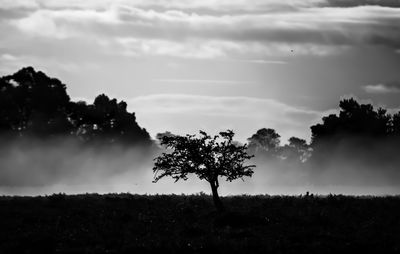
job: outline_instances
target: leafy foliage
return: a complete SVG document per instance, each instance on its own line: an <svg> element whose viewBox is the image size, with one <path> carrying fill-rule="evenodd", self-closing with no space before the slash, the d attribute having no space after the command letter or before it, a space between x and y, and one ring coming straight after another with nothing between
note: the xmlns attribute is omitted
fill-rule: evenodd
<svg viewBox="0 0 400 254"><path fill-rule="evenodd" d="M280 150L281 156L287 160L294 161L302 162L306 162L309 157L311 157L311 151L312 151L310 147L307 143L306 140L295 137L292 137L288 139L289 143L290 144L283 146Z"/></svg>
<svg viewBox="0 0 400 254"><path fill-rule="evenodd" d="M324 164L330 161L333 154L337 154L340 159L358 161L362 161L372 167L393 167L393 163L397 160L397 156L390 150L397 150L400 146L400 125L399 116L400 112L394 115L388 114L386 110L382 108L375 109L371 104L360 104L355 99L351 98L340 101L340 110L339 114L332 114L322 118L322 123L311 126L313 155L312 160L316 162ZM380 151L383 147L387 152Z"/></svg>
<svg viewBox="0 0 400 254"><path fill-rule="evenodd" d="M340 107L340 111L339 115L333 114L322 118L322 124L318 124L311 126L312 136L312 143L315 144L327 139L337 139L338 136L343 136L347 135L358 136L371 137L375 138L382 137L394 134L399 127L397 121L398 116L396 114L393 118L384 108L378 108L376 111L371 104L359 104L355 99L351 98L342 100L339 105Z"/></svg>
<svg viewBox="0 0 400 254"><path fill-rule="evenodd" d="M168 175L177 181L181 179L187 180L188 174L194 173L202 180L204 179L209 182L216 182L219 176L226 177L226 181L230 181L247 176L252 176L254 165L244 165L245 161L253 157L246 153L247 145L239 145L233 142L234 131L229 130L225 132L221 132L213 137L209 136L206 132L200 130L200 138L194 135L178 136L163 136L160 144L173 151L169 153L164 153L160 156L156 158L155 165L153 169L156 174L155 178L155 182Z"/></svg>
<svg viewBox="0 0 400 254"><path fill-rule="evenodd" d="M44 138L59 136L75 137L86 142L123 143L129 144L136 143L151 143L149 135L145 129L140 128L136 122L135 114L127 111L127 104L123 101L118 101L103 94L96 97L93 104L88 105L84 102L72 102L66 91L66 85L57 79L49 77L41 71L37 72L31 67L26 67L14 74L0 78L0 134L6 134L7 136L22 137L30 136Z"/></svg>
<svg viewBox="0 0 400 254"><path fill-rule="evenodd" d="M389 164L393 161L392 154L382 153L376 153L378 145L386 144L385 147L392 147L396 149L400 147L400 112L392 115L382 108L374 109L373 105L369 104L360 104L354 98L344 99L339 103L340 110L339 114L331 114L322 118L322 123L311 126L312 137L311 144L307 144L306 140L295 137L291 137L288 144L280 147L280 136L274 129L268 128L264 128L259 130L248 139L249 143L249 152L256 155L260 158L264 158L278 163L283 162L296 162L293 166L300 167L299 162L304 162L312 160L320 162L325 162L329 161L333 153L340 155L339 158L346 159L350 157L355 160L365 161L367 159L376 163L380 163L384 162ZM347 152L352 150L357 151L356 153Z"/></svg>
<svg viewBox="0 0 400 254"><path fill-rule="evenodd" d="M31 66L23 69L12 75L0 78L0 130L22 134L34 134L39 136L56 134L70 131L72 127L68 120L68 110L70 99L66 92L66 86L56 79L47 77L43 72L35 72Z"/></svg>
<svg viewBox="0 0 400 254"><path fill-rule="evenodd" d="M289 144L281 146L280 143L280 135L273 129L267 128L260 129L248 139L249 143L248 148L249 153L257 155L258 158L263 159L267 159L271 162L272 161L279 163L284 161L293 163L298 164L305 162L311 155L311 151L310 147L305 140L296 137L292 137L288 140Z"/></svg>
<svg viewBox="0 0 400 254"><path fill-rule="evenodd" d="M195 174L199 179L209 181L213 195L215 205L218 210L224 210L224 208L218 194L219 181L217 177L225 177L227 181L232 181L247 176L252 177L254 165L244 165L245 161L250 159L254 156L247 154L247 145L240 145L233 141L234 131L228 130L212 137L203 131L200 131L200 136L190 135L183 136L175 135L163 135L161 142L171 152L165 153L156 158L153 170L155 174L154 183L166 176L174 178L175 182L181 179L187 180L189 174Z"/></svg>
<svg viewBox="0 0 400 254"><path fill-rule="evenodd" d="M269 152L267 153L272 154L276 153L280 143L280 137L281 137L274 129L268 128L263 128L259 130L252 136L253 137L248 138L249 145L249 149L252 153L265 152Z"/></svg>

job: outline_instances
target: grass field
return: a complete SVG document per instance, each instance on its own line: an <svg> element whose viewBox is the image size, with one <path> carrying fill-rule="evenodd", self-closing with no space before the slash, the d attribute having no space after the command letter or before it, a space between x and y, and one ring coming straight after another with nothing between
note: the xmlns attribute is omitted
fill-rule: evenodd
<svg viewBox="0 0 400 254"><path fill-rule="evenodd" d="M0 197L0 253L168 253L341 253L346 252L369 253L400 253L400 197L302 196L240 196L224 197L223 201L229 211L219 214L214 209L211 196L205 195L162 195L154 196L123 194L98 195L92 194L70 196L61 194L42 197Z"/></svg>

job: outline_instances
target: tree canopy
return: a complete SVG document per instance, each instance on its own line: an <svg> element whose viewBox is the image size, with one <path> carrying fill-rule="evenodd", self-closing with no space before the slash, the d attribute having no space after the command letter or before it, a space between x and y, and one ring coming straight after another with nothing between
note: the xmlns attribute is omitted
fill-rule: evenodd
<svg viewBox="0 0 400 254"><path fill-rule="evenodd" d="M382 108L374 109L373 105L369 104L360 104L354 98L341 100L339 105L340 109L339 114L333 114L323 117L321 123L311 126L312 137L312 141L311 145L313 149L312 161L320 163L325 163L331 159L333 153L340 154L340 158L350 159L356 161L368 161L372 166L374 162L378 165L391 164L395 156L390 152L380 152L375 150L382 148L393 150L400 148L400 112L392 115Z"/></svg>
<svg viewBox="0 0 400 254"><path fill-rule="evenodd" d="M66 91L66 85L57 79L49 77L41 71L36 71L31 67L26 67L11 75L0 77L0 134L17 137L25 137L30 136L44 138L59 136L74 137L86 142L121 143L129 144L140 143L150 143L150 137L146 130L137 125L135 114L127 111L127 104L123 101L119 102L115 99L111 99L104 94L97 96L92 105L85 102L72 102Z"/></svg>
<svg viewBox="0 0 400 254"><path fill-rule="evenodd" d="M260 129L248 139L249 145L249 150L253 153L264 152L268 152L269 154L273 154L277 152L277 148L279 147L280 143L280 137L281 137L274 129L268 128L264 128Z"/></svg>
<svg viewBox="0 0 400 254"><path fill-rule="evenodd" d="M336 138L339 136L345 136L347 135L365 137L382 137L394 134L398 132L399 126L397 118L399 113L393 117L383 108L378 108L376 111L371 104L359 104L354 98L341 100L339 105L340 109L339 115L332 114L322 118L322 123L311 126L312 138L312 143L317 145L320 141L332 138Z"/></svg>
<svg viewBox="0 0 400 254"><path fill-rule="evenodd" d="M155 174L154 183L164 177L171 177L176 181L181 180L187 180L189 174L195 174L199 179L204 180L210 183L216 207L222 210L222 204L219 198L217 190L219 186L219 177L224 177L228 181L232 181L246 176L252 177L254 165L245 165L245 161L253 157L247 154L247 145L239 145L233 141L234 131L228 130L212 137L205 132L200 130L200 136L192 135L181 136L177 135L166 135L162 136L161 145L165 146L169 151L163 153L156 158L153 170Z"/></svg>
<svg viewBox="0 0 400 254"><path fill-rule="evenodd" d="M292 137L288 139L289 144L281 145L280 136L275 129L269 128L260 129L248 139L248 152L255 155L259 159L267 159L271 162L274 161L276 162L283 161L295 163L302 163L306 161L311 155L311 150L309 144L307 144L306 140L296 137Z"/></svg>

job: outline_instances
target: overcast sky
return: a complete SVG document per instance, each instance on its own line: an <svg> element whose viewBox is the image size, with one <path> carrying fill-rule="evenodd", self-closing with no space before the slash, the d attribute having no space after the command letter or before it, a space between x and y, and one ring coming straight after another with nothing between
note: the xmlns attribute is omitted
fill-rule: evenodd
<svg viewBox="0 0 400 254"><path fill-rule="evenodd" d="M154 136L158 132L169 131L182 134L203 129L212 132L228 128L235 129L241 142L263 127L275 128L285 139L293 135L309 139L310 133L309 126L336 108L342 96L355 96L361 100L394 109L400 109L400 1L394 0L221 0L0 0L0 75L12 74L24 66L30 65L65 83L72 98L92 101L100 92L127 101L131 111L136 112L138 122Z"/></svg>

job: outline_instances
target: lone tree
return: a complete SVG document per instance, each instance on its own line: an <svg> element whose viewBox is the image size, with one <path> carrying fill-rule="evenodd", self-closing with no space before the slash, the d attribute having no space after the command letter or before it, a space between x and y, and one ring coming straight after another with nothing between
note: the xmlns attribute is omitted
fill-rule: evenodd
<svg viewBox="0 0 400 254"><path fill-rule="evenodd" d="M252 177L254 165L244 165L245 161L253 157L247 154L247 145L240 145L233 141L234 132L231 130L224 131L213 137L209 136L206 132L200 130L200 136L192 135L180 136L176 135L170 136L163 136L161 140L161 144L171 151L162 154L155 159L155 164L153 170L155 174L153 183L166 176L172 177L176 182L181 179L188 180L188 174L193 173L197 175L199 179L208 181L211 187L214 204L219 211L225 210L218 194L219 181L218 177L225 177L228 182L239 178L243 180L244 176Z"/></svg>

